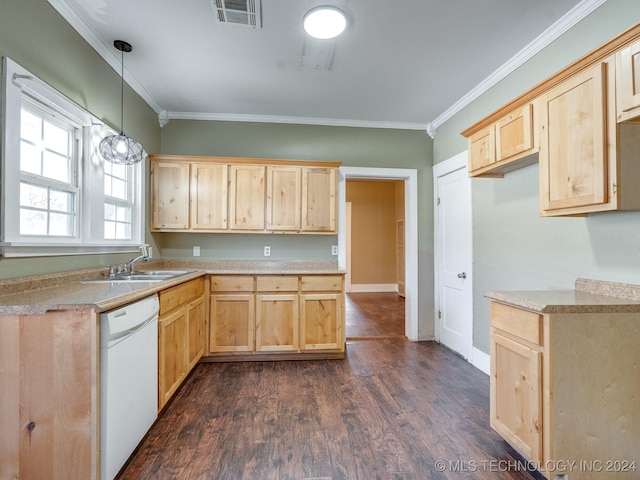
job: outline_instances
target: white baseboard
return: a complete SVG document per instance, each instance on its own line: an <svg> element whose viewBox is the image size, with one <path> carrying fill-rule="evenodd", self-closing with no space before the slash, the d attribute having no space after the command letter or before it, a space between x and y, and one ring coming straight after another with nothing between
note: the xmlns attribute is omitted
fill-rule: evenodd
<svg viewBox="0 0 640 480"><path fill-rule="evenodd" d="M348 293L388 293L390 292L397 293L398 289L397 284L351 284L351 288Z"/></svg>
<svg viewBox="0 0 640 480"><path fill-rule="evenodd" d="M490 376L490 355L489 355L474 347L473 346L471 364L486 374Z"/></svg>

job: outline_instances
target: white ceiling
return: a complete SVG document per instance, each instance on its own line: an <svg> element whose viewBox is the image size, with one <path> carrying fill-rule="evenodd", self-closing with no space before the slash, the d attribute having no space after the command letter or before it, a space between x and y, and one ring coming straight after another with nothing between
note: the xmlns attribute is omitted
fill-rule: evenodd
<svg viewBox="0 0 640 480"><path fill-rule="evenodd" d="M133 44L133 52L125 54L125 79L164 119L189 118L426 129L439 126L451 114L605 1L601 0L262 0L262 28L217 23L209 0L47 0L120 73L120 52L113 47L113 40L121 39ZM334 41L311 40L302 32L302 17L310 8L327 3L343 9L349 17L348 30Z"/></svg>

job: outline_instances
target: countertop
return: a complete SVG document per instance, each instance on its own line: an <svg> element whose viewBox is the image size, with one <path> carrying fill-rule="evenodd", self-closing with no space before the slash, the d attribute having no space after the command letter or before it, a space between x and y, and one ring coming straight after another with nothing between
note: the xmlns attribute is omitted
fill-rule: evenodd
<svg viewBox="0 0 640 480"><path fill-rule="evenodd" d="M575 290L523 291L495 291L487 292L485 296L491 300L540 313L640 313L640 286L635 285L579 278L575 281Z"/></svg>
<svg viewBox="0 0 640 480"><path fill-rule="evenodd" d="M82 283L83 281L95 279L105 276L106 268L90 269L11 279L0 281L0 315L22 315L41 314L51 310L63 310L92 308L98 313L110 310L154 294L159 291L207 274L269 275L344 274L344 270L339 270L335 261L322 260L280 261L186 260L162 260L136 265L136 270L194 270L191 273L160 282L115 283L110 282L98 283Z"/></svg>

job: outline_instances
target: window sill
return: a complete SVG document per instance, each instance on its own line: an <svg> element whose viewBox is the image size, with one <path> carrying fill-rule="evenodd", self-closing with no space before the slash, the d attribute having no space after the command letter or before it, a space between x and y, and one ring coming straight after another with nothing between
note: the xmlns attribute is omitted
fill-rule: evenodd
<svg viewBox="0 0 640 480"><path fill-rule="evenodd" d="M101 254L109 254L139 252L139 244L115 245L62 245L32 244L22 243L18 244L14 243L5 243L0 245L0 256L7 258L32 257L63 256Z"/></svg>

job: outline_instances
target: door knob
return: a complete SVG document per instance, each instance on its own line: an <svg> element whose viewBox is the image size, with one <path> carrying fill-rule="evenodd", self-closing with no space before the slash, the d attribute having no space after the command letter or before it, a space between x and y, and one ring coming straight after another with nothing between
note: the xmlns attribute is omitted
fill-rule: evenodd
<svg viewBox="0 0 640 480"><path fill-rule="evenodd" d="M460 272L462 273L458 273L457 276L459 278L466 279L467 275L466 272Z"/></svg>

